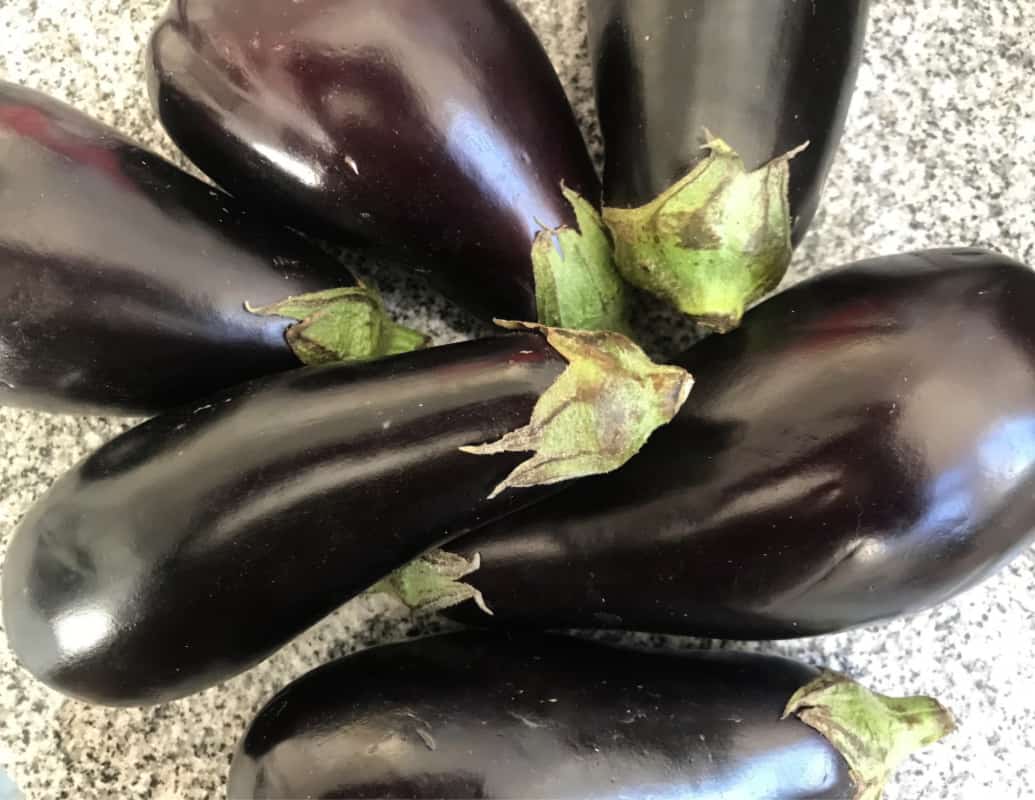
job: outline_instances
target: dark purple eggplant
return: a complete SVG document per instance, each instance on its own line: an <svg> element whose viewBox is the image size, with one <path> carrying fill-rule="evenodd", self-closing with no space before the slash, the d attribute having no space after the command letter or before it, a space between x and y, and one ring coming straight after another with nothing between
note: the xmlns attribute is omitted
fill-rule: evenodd
<svg viewBox="0 0 1035 800"><path fill-rule="evenodd" d="M635 352L624 336L552 331L473 341L375 361L299 369L236 387L152 420L116 438L62 477L23 519L9 547L3 574L3 620L8 641L23 665L51 687L84 700L109 704L145 704L169 700L212 685L254 664L341 604L423 551L544 496L548 485L598 469L614 468L638 449L650 430L629 424L628 414L668 421L686 397L689 381L683 370L642 362L642 371L634 373Z"/></svg>
<svg viewBox="0 0 1035 800"><path fill-rule="evenodd" d="M240 200L272 206L299 228L376 243L425 268L449 295L483 316L534 321L566 327L620 329L624 324L624 288L613 267L609 245L596 210L600 193L598 181L563 88L533 31L509 0L312 0L171 0L168 12L152 36L148 61L152 102L167 132L197 166Z"/></svg>
<svg viewBox="0 0 1035 800"><path fill-rule="evenodd" d="M558 636L514 638L465 632L380 647L355 654L311 672L279 692L257 716L242 739L231 766L227 796L233 800L277 798L448 798L529 799L646 798L785 800L879 800L886 778L909 753L947 735L955 727L951 714L930 697L891 698L873 693L844 677L780 657L732 652L641 652Z"/></svg>
<svg viewBox="0 0 1035 800"><path fill-rule="evenodd" d="M780 283L789 262L792 243L800 240L811 222L844 125L859 63L869 0L595 0L588 4L589 36L600 121L605 142L604 217L615 237L617 265L627 280L666 299L682 311L721 331L736 326L745 308Z"/></svg>
<svg viewBox="0 0 1035 800"><path fill-rule="evenodd" d="M461 576L477 554L481 563L458 598L482 591L493 618L467 604L452 612L463 621L555 627L608 627L742 639L768 639L830 633L935 606L991 575L1031 542L1035 528L1035 283L1035 272L1005 257L982 250L932 250L865 261L809 280L755 307L737 332L704 340L676 362L694 373L699 384L680 414L618 473L580 482L558 497L493 524L455 543L423 571L443 562ZM404 594L424 573L416 568L394 575L389 582Z"/></svg>
<svg viewBox="0 0 1035 800"><path fill-rule="evenodd" d="M421 345L425 337L390 323L376 292L359 287L350 273L301 237L247 212L234 200L67 105L28 89L0 82L0 403L68 412L148 413L173 407L250 378L330 358L371 357ZM245 303L271 306L266 314L250 313ZM298 323L291 319L300 304L308 304ZM291 296L304 296L285 306L280 302Z"/></svg>

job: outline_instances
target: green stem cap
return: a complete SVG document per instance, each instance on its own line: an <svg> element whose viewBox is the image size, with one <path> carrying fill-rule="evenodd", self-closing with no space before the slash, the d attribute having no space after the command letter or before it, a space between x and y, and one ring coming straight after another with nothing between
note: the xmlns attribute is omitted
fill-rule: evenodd
<svg viewBox="0 0 1035 800"><path fill-rule="evenodd" d="M782 718L794 716L820 733L839 751L847 763L856 788L855 800L880 800L887 778L912 752L935 742L952 732L957 726L950 712L935 699L922 696L899 698L885 696L871 691L839 673L825 671L815 680L798 690L788 701Z"/></svg>
<svg viewBox="0 0 1035 800"><path fill-rule="evenodd" d="M360 285L333 289L292 297L263 307L244 306L249 312L263 316L278 316L298 320L285 332L285 337L294 354L307 366L346 361L367 360L419 349L427 345L429 336L397 324L389 317L379 294L374 288Z"/></svg>
<svg viewBox="0 0 1035 800"><path fill-rule="evenodd" d="M692 171L645 206L630 209L605 208L602 216L615 241L615 258L619 272L631 284L660 297L702 325L723 333L737 327L746 308L778 285L786 271L792 254L788 185L791 159L807 146L807 142L752 172L746 172L742 158L723 140L710 137L704 148L710 152Z"/></svg>
<svg viewBox="0 0 1035 800"><path fill-rule="evenodd" d="M479 608L487 614L492 615L480 591L460 579L480 569L480 558L477 554L470 559L440 550L433 550L422 555L396 570L369 589L368 593L385 593L394 596L412 610L421 611L437 611L452 607L468 600L473 600Z"/></svg>
<svg viewBox="0 0 1035 800"><path fill-rule="evenodd" d="M567 360L569 366L537 400L529 424L490 443L462 447L460 451L478 456L509 452L532 452L531 456L519 465L491 492L490 499L510 488L542 485L614 471L635 455L656 429L668 423L682 407L693 385L693 377L679 367L654 364L628 337L616 332L559 329L535 323L496 321L502 328L535 330L543 334L552 348Z"/></svg>
<svg viewBox="0 0 1035 800"><path fill-rule="evenodd" d="M538 321L545 325L570 329L628 331L628 291L614 263L611 244L600 215L592 205L562 183L561 191L575 212L578 229L543 227L533 243L531 256L534 272Z"/></svg>

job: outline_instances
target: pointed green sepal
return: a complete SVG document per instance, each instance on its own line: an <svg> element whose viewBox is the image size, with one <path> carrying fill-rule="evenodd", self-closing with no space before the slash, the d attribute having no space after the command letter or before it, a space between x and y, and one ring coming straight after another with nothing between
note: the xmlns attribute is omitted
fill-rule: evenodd
<svg viewBox="0 0 1035 800"><path fill-rule="evenodd" d="M604 208L603 218L614 238L616 262L621 275L631 284L660 297L704 326L723 332L736 328L746 308L778 285L789 265L792 252L788 186L791 159L807 146L808 142L749 173L739 155L723 139L713 138L703 147L711 152L691 172L648 204L634 209Z"/></svg>
<svg viewBox="0 0 1035 800"><path fill-rule="evenodd" d="M434 550L426 553L398 569L369 589L367 593L385 593L394 596L412 610L423 611L437 611L452 607L468 600L473 600L479 608L487 614L492 615L480 591L460 579L478 570L480 566L480 557L476 554L472 559L440 550Z"/></svg>
<svg viewBox="0 0 1035 800"><path fill-rule="evenodd" d="M564 227L543 229L536 237L532 250L538 321L547 326L586 330L628 331L628 290L614 263L611 243L600 216L592 204L562 184L561 190L574 211L579 230Z"/></svg>
<svg viewBox="0 0 1035 800"><path fill-rule="evenodd" d="M393 322L388 315L378 291L361 284L356 286L332 289L293 297L262 307L245 306L249 312L264 316L279 316L297 320L284 335L293 352L303 364L314 365L345 361L366 360L419 349L427 345L429 337Z"/></svg>
<svg viewBox="0 0 1035 800"><path fill-rule="evenodd" d="M683 405L693 385L693 377L679 367L654 364L631 340L618 332L569 330L522 322L496 322L505 328L540 330L552 347L569 362L567 368L536 402L529 424L505 435L493 443L462 447L461 451L479 456L507 452L530 452L534 454L515 468L492 492L491 499L509 488L543 485L613 471L634 456L657 428L668 423Z"/></svg>
<svg viewBox="0 0 1035 800"><path fill-rule="evenodd" d="M885 696L869 690L841 674L826 671L815 680L797 691L788 702L782 718L794 716L820 733L840 752L849 768L857 790L853 800L880 800L887 778L912 752L935 742L952 732L956 725L951 713L935 699L922 696L899 698Z"/></svg>

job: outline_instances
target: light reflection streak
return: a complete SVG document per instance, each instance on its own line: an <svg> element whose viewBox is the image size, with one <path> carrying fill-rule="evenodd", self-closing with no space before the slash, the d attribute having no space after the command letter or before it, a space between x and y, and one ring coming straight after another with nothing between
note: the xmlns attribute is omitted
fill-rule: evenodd
<svg viewBox="0 0 1035 800"><path fill-rule="evenodd" d="M919 530L954 529L964 524L981 500L977 495L983 485L1012 483L1035 466L1035 416L1024 416L1002 421L979 441L972 456L934 478L929 488L927 503L928 510L919 523Z"/></svg>
<svg viewBox="0 0 1035 800"><path fill-rule="evenodd" d="M671 781L656 785L644 783L631 790L620 789L613 793L601 793L594 796L599 800L754 800L764 797L790 795L791 786L799 787L802 796L818 796L831 789L838 771L831 756L826 760L818 759L815 744L806 740L797 744L779 748L775 747L768 752L744 758L744 765L739 769L719 769L720 774L681 784Z"/></svg>
<svg viewBox="0 0 1035 800"><path fill-rule="evenodd" d="M53 625L53 629L58 651L82 655L99 649L106 640L110 638L115 630L115 620L104 609L87 607L74 610L57 618Z"/></svg>
<svg viewBox="0 0 1035 800"><path fill-rule="evenodd" d="M450 121L446 136L446 145L456 162L462 165L466 174L478 183L481 188L493 194L498 206L505 208L537 209L543 206L539 198L531 196L528 184L521 179L522 171L510 147L499 139L499 135L476 114L456 103L450 103L446 113ZM523 222L531 233L538 233L540 226L533 211ZM550 224L550 220L542 219L543 224Z"/></svg>
<svg viewBox="0 0 1035 800"><path fill-rule="evenodd" d="M280 149L261 143L254 143L253 148L277 167L290 174L310 188L319 188L324 182L322 173L300 159Z"/></svg>
<svg viewBox="0 0 1035 800"><path fill-rule="evenodd" d="M977 460L979 468L986 473L995 474L998 480L1013 481L1032 468L1035 454L1035 416L1025 416L1004 421L980 442L977 449Z"/></svg>

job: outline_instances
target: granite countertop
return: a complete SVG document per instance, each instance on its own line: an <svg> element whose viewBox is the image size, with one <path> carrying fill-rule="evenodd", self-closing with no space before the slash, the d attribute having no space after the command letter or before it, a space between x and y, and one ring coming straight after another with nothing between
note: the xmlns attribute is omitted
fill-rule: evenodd
<svg viewBox="0 0 1035 800"><path fill-rule="evenodd" d="M1035 264L1035 9L1031 0L874 0L867 49L843 143L819 215L795 259L791 280L853 259L925 246L979 244ZM148 709L100 709L69 700L44 688L17 666L4 641L0 641L0 765L30 798L220 798L230 753L249 719L274 691L303 672L351 650L437 625L433 618L414 618L386 599L360 598L315 627L259 667L217 688L182 701ZM735 647L787 654L850 673L880 691L935 694L954 710L963 727L948 739L905 764L887 793L888 800L936 797L964 800L1035 797L1035 551L1030 549L990 581L935 610L883 625L829 637ZM143 79L142 47L166 0L0 0L0 77L51 92L182 163L150 112ZM21 515L64 469L130 424L123 420L50 416L0 408L0 555ZM599 151L584 42L581 0L521 0L562 75L590 142ZM482 330L412 279L370 263L361 264L385 287L388 301L404 322L433 328L438 343ZM10 793L0 775L0 799Z"/></svg>

